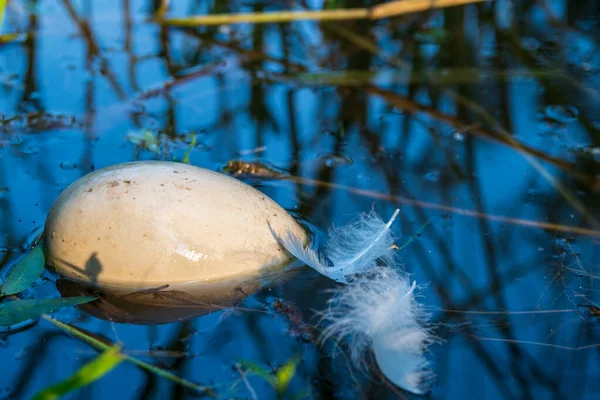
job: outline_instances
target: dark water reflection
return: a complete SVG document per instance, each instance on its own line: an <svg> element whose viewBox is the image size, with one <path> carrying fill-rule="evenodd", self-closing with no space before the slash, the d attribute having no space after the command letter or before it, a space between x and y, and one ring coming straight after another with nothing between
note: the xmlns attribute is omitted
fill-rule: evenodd
<svg viewBox="0 0 600 400"><path fill-rule="evenodd" d="M368 23L300 23L191 29L165 29L147 19L157 6L145 1L61 2L12 1L4 30L24 32L24 40L0 47L0 113L0 258L6 266L14 261L40 227L55 198L71 182L94 169L134 159L182 159L194 132L199 136L190 163L216 170L237 159L267 163L284 173L274 179L255 174L247 179L282 205L321 227L342 223L373 207L385 217L401 207L401 221L396 227L403 243L432 218L431 224L400 254L418 282L430 284L423 292L445 342L432 348L437 380L431 398L481 398L592 399L599 395L600 320L592 305L599 305L598 184L600 152L600 19L600 2L592 0L501 1ZM375 375L350 378L344 358L331 359L330 350L313 344L298 325L298 314L277 313L277 298L293 304L308 324L316 322L313 311L324 307L332 283L307 270L246 300L239 311L223 311L181 323L150 327L112 324L71 309L58 314L60 318L113 341L121 341L133 353L190 380L213 385L223 397L251 397L233 363L240 359L274 367L299 354L302 358L291 392L308 391L311 398L402 398ZM0 338L0 398L28 398L42 388L64 378L95 353L89 347L42 322L27 331ZM182 388L127 364L72 398L176 398L192 396ZM181 1L173 5L169 15L277 9L278 4ZM271 387L259 378L248 378L259 399L275 397ZM347 1L344 7L363 7L361 2ZM51 283L41 289L55 295Z"/></svg>

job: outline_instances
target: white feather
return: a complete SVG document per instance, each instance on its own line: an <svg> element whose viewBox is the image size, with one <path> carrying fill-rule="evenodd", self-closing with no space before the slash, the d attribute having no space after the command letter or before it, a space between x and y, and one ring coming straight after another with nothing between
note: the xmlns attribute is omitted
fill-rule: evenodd
<svg viewBox="0 0 600 400"><path fill-rule="evenodd" d="M369 346L372 350L381 371L392 383L410 392L420 394L425 393L433 378L425 353L429 345L436 341L426 323L427 315L421 305L415 299L415 282L411 285L407 277L388 267L380 267L369 273L358 276L351 285L342 286L329 302L329 307L323 314L323 320L329 323L322 333L321 340L332 338L336 340L349 339L352 358L359 366L364 358L364 352Z"/></svg>
<svg viewBox="0 0 600 400"><path fill-rule="evenodd" d="M375 265L378 258L389 262L393 257L393 248L394 238L391 232L390 227L399 213L398 208L387 223L374 213L360 215L359 219L340 228L332 228L329 232L329 238L325 248L324 255L320 256L314 249L309 246L304 247L300 239L288 231L280 240L284 247L297 258L322 274L339 282L348 283L353 275L366 271Z"/></svg>

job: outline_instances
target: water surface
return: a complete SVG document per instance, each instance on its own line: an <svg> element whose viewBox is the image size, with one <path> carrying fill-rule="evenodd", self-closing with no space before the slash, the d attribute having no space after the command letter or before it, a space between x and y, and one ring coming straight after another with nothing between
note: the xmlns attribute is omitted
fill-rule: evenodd
<svg viewBox="0 0 600 400"><path fill-rule="evenodd" d="M436 399L592 399L600 395L598 293L599 236L598 205L600 146L600 3L594 0L498 1L371 22L302 22L189 29L165 28L151 20L157 1L12 1L3 30L23 33L19 41L0 46L0 265L11 266L31 244L54 200L71 182L93 170L120 162L145 159L182 160L195 133L198 139L189 163L218 171L226 168L316 227L344 224L361 212L374 209L387 219L397 207L402 210L395 228L399 246L432 221L399 255L417 283L427 284L422 293L443 342L432 347L431 357L437 378L430 397ZM235 364L241 359L274 369L295 356L302 357L288 396L305 393L308 398L411 398L383 381L376 369L349 370L345 356L332 357L332 346L321 346L307 333L318 320L313 310L323 309L335 284L307 268L245 300L238 310L226 310L188 321L158 326L115 325L72 308L56 313L57 318L124 346L133 354L189 380L214 387L222 398L275 398L275 392L262 378L248 376L249 390ZM97 353L87 345L42 321L23 332L0 336L0 398L27 399L43 388L64 379ZM115 371L69 398L192 398L197 396L177 385L125 363ZM180 2L170 7L169 17L211 12L272 11L286 6L278 2ZM24 296L57 296L52 281L44 281ZM362 2L346 1L339 7L365 7ZM231 161L251 163L249 170Z"/></svg>

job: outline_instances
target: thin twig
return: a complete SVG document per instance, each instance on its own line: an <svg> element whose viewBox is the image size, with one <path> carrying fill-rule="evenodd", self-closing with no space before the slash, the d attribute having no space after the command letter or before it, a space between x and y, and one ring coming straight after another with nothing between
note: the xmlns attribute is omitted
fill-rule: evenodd
<svg viewBox="0 0 600 400"><path fill-rule="evenodd" d="M578 310L572 309L544 310L538 310L516 311L480 311L462 310L444 309L439 310L446 313L468 314L481 315L520 315L543 314L566 313L572 313Z"/></svg>
<svg viewBox="0 0 600 400"><path fill-rule="evenodd" d="M424 208L441 210L459 215L479 218L493 221L538 228L546 230L566 232L587 236L600 236L600 230L579 227L538 221L528 220L491 214L444 205L436 203L407 198L402 196L378 192L335 183L294 176L286 176L284 179L297 183L309 186L320 186L340 190L344 190L354 194L376 199L385 200L395 204L404 204Z"/></svg>
<svg viewBox="0 0 600 400"><path fill-rule="evenodd" d="M430 117L448 124L465 133L473 134L492 141L506 145L527 156L533 156L566 170L579 180L590 183L590 178L576 169L576 165L571 163L551 156L541 151L518 142L513 138L508 135L497 135L492 133L477 125L468 125L454 117L443 113L430 107L415 102L393 92L371 86L368 91L387 101L394 106L402 110L407 110L413 112L420 112Z"/></svg>
<svg viewBox="0 0 600 400"><path fill-rule="evenodd" d="M109 64L108 59L101 54L100 46L95 38L89 23L85 20L80 18L70 0L61 0L70 17L77 26L83 38L86 42L89 50L91 54L99 58L102 64L103 74L107 79L119 99L125 99L126 93L120 85L114 73L109 68Z"/></svg>
<svg viewBox="0 0 600 400"><path fill-rule="evenodd" d="M473 336L473 338L482 341L489 341L510 343L523 344L533 345L546 347L550 347L560 349L575 351L587 350L600 347L600 343L598 343L582 346L576 347L566 346L540 342L509 339L496 338L484 337Z"/></svg>
<svg viewBox="0 0 600 400"><path fill-rule="evenodd" d="M167 18L159 22L165 25L183 27L192 27L204 25L224 25L246 23L262 24L265 23L277 23L306 20L344 20L367 19L369 16L369 9L342 9L338 10L310 11L290 11L268 12L244 13L205 15L199 15L180 18Z"/></svg>
<svg viewBox="0 0 600 400"><path fill-rule="evenodd" d="M257 400L258 399L257 395L255 391L248 381L246 375L246 374L241 368L238 362L237 364L236 362L235 367L239 373L244 384L250 393L251 396L253 400Z"/></svg>
<svg viewBox="0 0 600 400"><path fill-rule="evenodd" d="M133 356L148 358L188 358L195 357L196 354L177 351L169 351L149 350L126 349L122 349L121 352L126 355ZM93 350L84 350L77 353L86 354L94 354L97 353Z"/></svg>

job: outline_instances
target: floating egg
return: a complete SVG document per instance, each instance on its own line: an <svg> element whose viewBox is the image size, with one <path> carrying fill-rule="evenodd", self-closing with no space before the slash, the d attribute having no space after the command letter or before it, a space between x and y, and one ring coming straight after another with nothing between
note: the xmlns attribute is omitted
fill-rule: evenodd
<svg viewBox="0 0 600 400"><path fill-rule="evenodd" d="M94 290L113 302L101 312L117 307L125 312L115 319L141 323L164 322L209 312L221 303L230 305L258 287L258 280L279 270L289 264L291 255L283 248L277 238L290 233L307 243L308 237L304 229L282 208L267 196L248 185L229 176L186 164L156 161L122 163L95 171L81 178L67 188L57 199L48 216L45 228L45 244L48 263L68 283L58 286L70 293ZM167 306L173 309L164 313L139 313L149 305ZM95 303L94 307L101 307L102 302Z"/></svg>

